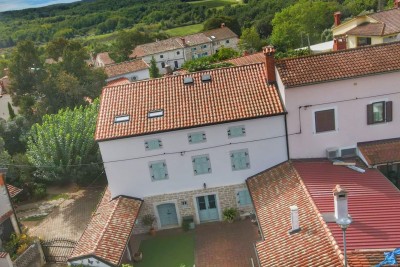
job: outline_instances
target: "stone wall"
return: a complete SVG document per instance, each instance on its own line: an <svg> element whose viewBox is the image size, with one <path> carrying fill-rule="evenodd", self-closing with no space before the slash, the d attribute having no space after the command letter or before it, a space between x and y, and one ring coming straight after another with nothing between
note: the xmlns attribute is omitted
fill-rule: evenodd
<svg viewBox="0 0 400 267"><path fill-rule="evenodd" d="M240 207L238 206L236 196L238 189L243 189L247 188L245 183L229 186L211 188L196 190L181 192L177 193L160 195L148 197L145 197L133 232L135 234L144 233L148 231L148 227L143 225L141 222L142 217L147 214L151 214L157 216L155 207L159 204L166 203L175 203L176 206L179 224L181 224L181 218L187 216L193 216L196 224L200 222L196 219L195 196L198 196L212 194L216 194L219 208L219 214L222 219L222 213L224 209L234 207L239 209L240 214L244 214L254 210L252 206ZM155 227L158 228L158 226L155 222ZM186 205L183 203L186 202Z"/></svg>
<svg viewBox="0 0 400 267"><path fill-rule="evenodd" d="M43 252L39 241L37 239L30 247L13 262L14 267L40 267L44 265L45 261Z"/></svg>

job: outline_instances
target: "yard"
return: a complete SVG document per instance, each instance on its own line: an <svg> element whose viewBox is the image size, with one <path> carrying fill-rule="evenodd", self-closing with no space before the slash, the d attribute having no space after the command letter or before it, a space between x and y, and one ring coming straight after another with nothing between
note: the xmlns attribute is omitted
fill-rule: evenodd
<svg viewBox="0 0 400 267"><path fill-rule="evenodd" d="M221 8L224 6L229 6L238 4L243 2L241 0L237 1L239 0L199 0L201 1L197 1L187 2L193 5L200 6L204 6L208 8Z"/></svg>
<svg viewBox="0 0 400 267"><path fill-rule="evenodd" d="M143 254L143 260L139 263L135 263L134 266L137 267L192 267L194 263L194 246L195 244L194 233L193 231L170 236L158 236L142 241L140 246L140 250Z"/></svg>
<svg viewBox="0 0 400 267"><path fill-rule="evenodd" d="M199 24L195 24L187 26L185 26L169 29L165 31L168 35L172 37L175 36L182 36L197 33L202 31L203 29L203 24L201 23Z"/></svg>

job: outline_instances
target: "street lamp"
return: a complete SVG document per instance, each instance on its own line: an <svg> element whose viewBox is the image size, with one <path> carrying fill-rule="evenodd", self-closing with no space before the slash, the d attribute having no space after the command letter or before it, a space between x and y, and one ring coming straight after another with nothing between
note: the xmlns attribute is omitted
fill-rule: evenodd
<svg viewBox="0 0 400 267"><path fill-rule="evenodd" d="M346 246L346 231L349 226L352 222L352 219L349 217L343 217L338 219L337 218L336 222L340 227L342 229L343 237L343 241L344 259L344 266L347 267L347 263Z"/></svg>

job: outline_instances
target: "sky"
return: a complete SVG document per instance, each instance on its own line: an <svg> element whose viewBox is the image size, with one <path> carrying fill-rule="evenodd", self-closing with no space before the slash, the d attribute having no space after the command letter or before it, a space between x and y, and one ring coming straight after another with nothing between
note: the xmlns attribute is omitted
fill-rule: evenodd
<svg viewBox="0 0 400 267"><path fill-rule="evenodd" d="M0 0L0 12L11 10L17 10L29 8L40 7L55 4L76 2L80 0Z"/></svg>

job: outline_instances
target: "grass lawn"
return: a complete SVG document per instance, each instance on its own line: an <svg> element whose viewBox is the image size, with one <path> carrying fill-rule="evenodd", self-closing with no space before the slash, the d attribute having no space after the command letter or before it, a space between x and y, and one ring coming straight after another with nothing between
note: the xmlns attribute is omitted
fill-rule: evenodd
<svg viewBox="0 0 400 267"><path fill-rule="evenodd" d="M193 5L198 5L205 6L208 8L213 8L222 7L225 5L229 5L236 4L240 3L236 0L199 0L201 1L197 1L187 2Z"/></svg>
<svg viewBox="0 0 400 267"><path fill-rule="evenodd" d="M194 232L188 232L170 236L158 236L142 241L139 249L143 254L143 260L139 263L134 264L135 267L183 267L192 267L194 264Z"/></svg>
<svg viewBox="0 0 400 267"><path fill-rule="evenodd" d="M184 26L166 30L165 31L168 35L172 37L175 36L180 36L192 34L196 33L201 32L203 28L203 24L201 23L199 24L195 24L187 26Z"/></svg>

